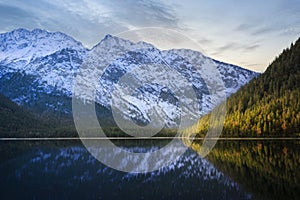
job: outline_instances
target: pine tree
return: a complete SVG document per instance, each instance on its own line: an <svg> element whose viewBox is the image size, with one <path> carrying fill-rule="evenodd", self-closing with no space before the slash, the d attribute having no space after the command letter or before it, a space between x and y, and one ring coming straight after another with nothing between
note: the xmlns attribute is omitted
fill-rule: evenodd
<svg viewBox="0 0 300 200"><path fill-rule="evenodd" d="M300 135L300 49L300 37L295 44L291 44L291 48L283 50L283 51L272 63L263 74L256 78L255 78L228 99L227 104L227 112L223 132L223 136L232 136L237 134L241 136L259 135L268 136ZM209 114L201 120L193 129L202 134L207 130L209 118Z"/></svg>

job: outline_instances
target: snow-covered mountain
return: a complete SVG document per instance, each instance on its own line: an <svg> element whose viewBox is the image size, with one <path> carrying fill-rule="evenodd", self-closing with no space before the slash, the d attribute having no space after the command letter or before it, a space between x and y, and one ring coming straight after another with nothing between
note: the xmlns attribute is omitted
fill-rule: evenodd
<svg viewBox="0 0 300 200"><path fill-rule="evenodd" d="M1 63L6 64L16 64L15 68L20 67L21 70L23 66L28 64L37 58L45 57L63 49L71 48L80 51L84 49L81 43L75 40L69 36L65 34L58 32L52 33L39 29L35 29L31 31L24 29L17 29L11 32L3 34L0 34L0 40L1 44L0 48L1 52Z"/></svg>
<svg viewBox="0 0 300 200"><path fill-rule="evenodd" d="M51 33L44 30L36 29L29 31L25 29L18 29L11 32L0 34L0 92L7 96L17 103L40 111L45 110L54 110L65 113L70 113L71 107L70 100L72 84L73 79L85 56L88 51L82 44L71 37L65 34L59 32Z"/></svg>
<svg viewBox="0 0 300 200"><path fill-rule="evenodd" d="M165 81L163 84L173 84L171 87L179 92L186 88L186 81L192 86L199 102L201 114L207 113L219 102L214 100L210 93L214 81L212 77L206 77L206 71L210 71L208 63L213 63L220 74L224 84L227 96L233 93L258 74L257 73L232 65L217 61L205 56L199 52L186 49L168 50L162 51L150 44L143 42L134 43L130 41L108 35L90 50L85 48L81 43L62 33L51 33L38 29L31 31L23 29L18 29L11 32L0 34L0 92L20 104L41 110L53 110L65 113L71 113L71 101L74 78L79 71L86 74L88 80L100 74L92 73L99 70L99 64L107 64L99 79L99 85L97 89L96 101L102 106L110 110L112 103L112 93L116 95L118 100L115 104L125 117L147 124L151 120L149 115L152 105L159 105L164 116L165 123L169 126L174 126L181 114L178 106L182 99L177 99L176 92L165 86L155 83L147 83L136 89L130 98L120 92L114 92L117 83L127 74L144 65L153 65L151 75ZM185 81L178 81L172 83L161 68L154 66L166 65L182 76ZM131 75L132 83L141 83L149 71L140 69ZM86 95L78 98L91 100L93 97ZM122 52L115 60L110 61L112 55L117 55ZM197 60L197 66L191 59ZM189 103L189 98L184 100Z"/></svg>

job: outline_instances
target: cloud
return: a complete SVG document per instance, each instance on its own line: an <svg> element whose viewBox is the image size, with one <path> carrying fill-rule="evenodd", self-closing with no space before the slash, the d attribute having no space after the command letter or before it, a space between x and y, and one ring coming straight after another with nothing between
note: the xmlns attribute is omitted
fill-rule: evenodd
<svg viewBox="0 0 300 200"><path fill-rule="evenodd" d="M293 3L286 5L286 3L282 4L278 10L274 11L274 13L266 18L260 19L251 19L244 23L241 23L234 28L233 31L243 32L253 37L261 36L265 36L270 37L271 33L274 36L287 36L292 35L299 36L300 24L299 11L300 2L295 1L293 5Z"/></svg>
<svg viewBox="0 0 300 200"><path fill-rule="evenodd" d="M298 27L288 27L282 30L279 35L282 36L288 36L292 35L299 36L300 30L300 26Z"/></svg>
<svg viewBox="0 0 300 200"><path fill-rule="evenodd" d="M239 45L236 43L229 43L227 44L226 44L218 48L218 51L222 52L225 51L229 50L233 50L237 49Z"/></svg>
<svg viewBox="0 0 300 200"><path fill-rule="evenodd" d="M274 34L278 36L287 36L292 35L299 36L300 25L295 24L291 25L281 25L267 26L258 28L250 33L254 36L259 36L263 35L264 36L269 36L269 38L271 34Z"/></svg>
<svg viewBox="0 0 300 200"><path fill-rule="evenodd" d="M243 23L239 25L233 30L236 31L247 31L253 29L255 26L256 28L256 25L247 23Z"/></svg>
<svg viewBox="0 0 300 200"><path fill-rule="evenodd" d="M235 28L234 27L234 31L238 31L245 32L253 36L257 36L267 34L273 32L279 31L280 27L272 25L274 24L270 24L260 25L262 24L255 21L251 22L253 23L243 23L239 25Z"/></svg>
<svg viewBox="0 0 300 200"><path fill-rule="evenodd" d="M267 26L263 26L258 28L251 32L251 34L255 36L264 35L274 32L278 32L282 29L280 27L276 26L269 25Z"/></svg>
<svg viewBox="0 0 300 200"><path fill-rule="evenodd" d="M50 31L61 31L73 37L81 42L88 47L91 47L99 42L108 33L115 35L121 32L138 29L144 27L162 27L176 30L192 37L201 45L205 46L205 50L226 59L234 53L252 52L256 55L255 62L263 62L258 60L262 55L256 50L263 46L262 50L266 49L265 62L268 63L268 59L278 53L275 49L281 49L284 41L291 41L298 37L300 32L300 16L299 12L300 0L277 0L273 2L256 0L252 1L224 1L220 2L210 1L191 1L187 3L183 1L176 0L172 1L168 0L76 0L69 1L53 0L8 0L10 1L0 0L0 32L6 32L20 27L29 29L40 28ZM185 43L174 40L174 45L175 43L182 48L191 48ZM254 59L255 55L250 58Z"/></svg>
<svg viewBox="0 0 300 200"><path fill-rule="evenodd" d="M244 50L248 51L252 51L260 47L262 45L258 44L252 44L254 45L244 46Z"/></svg>
<svg viewBox="0 0 300 200"><path fill-rule="evenodd" d="M141 0L126 0L122 1L116 0L107 1L103 0L98 1L94 0L76 0L72 1L44 0L39 1L31 0L24 1L18 0L11 0L4 3L0 4L0 11L2 31L9 31L13 29L22 27L30 29L37 28L42 28L51 31L59 31L64 32L81 41L85 44L90 47L98 43L107 33L116 34L120 32L135 28L150 26L162 27L180 29L179 21L173 8L161 2Z"/></svg>
<svg viewBox="0 0 300 200"><path fill-rule="evenodd" d="M36 17L31 13L26 11L26 10L13 6L6 5L0 4L0 22L2 30L0 31L7 31L12 28L19 27L23 25L29 21L35 25L37 25L36 21Z"/></svg>
<svg viewBox="0 0 300 200"><path fill-rule="evenodd" d="M204 45L210 44L213 43L213 40L206 38L202 38L198 40L199 44Z"/></svg>
<svg viewBox="0 0 300 200"><path fill-rule="evenodd" d="M0 13L1 19L0 17L1 23L3 20L7 20L13 18L14 20L23 18L23 17L27 18L33 16L30 13L16 7L12 6L11 6L0 4Z"/></svg>
<svg viewBox="0 0 300 200"><path fill-rule="evenodd" d="M217 51L212 54L214 55L218 55L222 53L222 52L229 51L237 51L237 50L245 52L253 51L261 46L261 45L257 43L245 44L238 43L232 42L231 42L217 48L216 50Z"/></svg>
<svg viewBox="0 0 300 200"><path fill-rule="evenodd" d="M107 1L103 0L98 1L94 0L79 0L64 2L57 0L53 0L48 2L54 5L59 5L59 9L60 8L74 15L78 15L85 19L89 21L103 23L112 23L121 24L128 27L160 26L173 27L179 27L179 21L176 16L174 9L170 6L158 1L148 0L126 0L122 1L116 0Z"/></svg>

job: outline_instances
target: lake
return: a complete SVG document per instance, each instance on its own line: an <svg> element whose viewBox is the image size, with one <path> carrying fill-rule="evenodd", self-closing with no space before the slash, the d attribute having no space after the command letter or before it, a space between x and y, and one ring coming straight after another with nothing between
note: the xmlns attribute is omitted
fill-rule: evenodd
<svg viewBox="0 0 300 200"><path fill-rule="evenodd" d="M80 140L53 140L49 141L0 141L1 145L0 152L0 185L1 199L300 199L300 174L299 170L300 162L300 140L219 140L216 146L205 159L201 158L198 153L201 146L201 140L193 142L182 156L170 165L148 173L129 173L121 172L106 166L93 157L82 144ZM169 142L169 140L134 140L128 141L116 140L115 144L128 150L141 152L152 151L160 148Z"/></svg>

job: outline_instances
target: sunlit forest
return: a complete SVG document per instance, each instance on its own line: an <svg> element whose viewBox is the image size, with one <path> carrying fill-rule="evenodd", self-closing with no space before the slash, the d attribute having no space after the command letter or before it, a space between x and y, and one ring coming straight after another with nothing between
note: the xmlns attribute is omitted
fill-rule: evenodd
<svg viewBox="0 0 300 200"><path fill-rule="evenodd" d="M238 92L229 97L226 103L227 105L227 112L222 137L231 136L239 137L260 136L284 137L285 136L300 136L300 76L300 39L299 39L295 44L291 44L290 48L284 50L272 63L263 74L255 78L246 85L241 88ZM207 130L210 117L209 113L201 119L197 124L187 130L188 133L195 133L199 136L204 136Z"/></svg>

